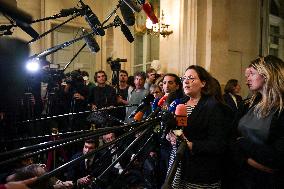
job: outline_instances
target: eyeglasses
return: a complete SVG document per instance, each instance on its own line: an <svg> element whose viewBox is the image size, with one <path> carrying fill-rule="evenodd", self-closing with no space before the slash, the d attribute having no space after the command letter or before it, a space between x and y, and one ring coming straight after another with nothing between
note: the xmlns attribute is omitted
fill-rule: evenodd
<svg viewBox="0 0 284 189"><path fill-rule="evenodd" d="M182 81L184 81L188 80L192 82L195 82L193 81L197 79L191 76L184 76L183 78L182 76Z"/></svg>

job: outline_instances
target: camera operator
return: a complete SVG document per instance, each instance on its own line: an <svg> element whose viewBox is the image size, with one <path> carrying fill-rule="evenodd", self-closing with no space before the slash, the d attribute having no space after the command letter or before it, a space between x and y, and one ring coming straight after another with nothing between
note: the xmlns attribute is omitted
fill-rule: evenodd
<svg viewBox="0 0 284 189"><path fill-rule="evenodd" d="M61 97L63 101L63 106L64 108L62 113L67 113L71 112L74 113L84 111L86 111L88 107L88 103L87 99L88 95L88 88L85 84L84 86L84 81L80 70L73 70L69 75L62 86L62 95ZM72 119L68 126L68 130L73 129L71 130L89 129L89 125L87 124L85 115L78 115L77 114L76 119Z"/></svg>
<svg viewBox="0 0 284 189"><path fill-rule="evenodd" d="M66 79L66 84L64 88L64 92L66 96L71 103L70 104L70 112L74 112L85 111L87 108L87 104L88 88L84 85L84 81L80 70L75 70L70 73L70 77Z"/></svg>

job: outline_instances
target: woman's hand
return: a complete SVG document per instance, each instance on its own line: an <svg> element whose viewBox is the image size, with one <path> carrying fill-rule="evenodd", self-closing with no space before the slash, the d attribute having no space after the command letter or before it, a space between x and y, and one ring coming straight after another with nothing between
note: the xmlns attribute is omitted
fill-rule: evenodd
<svg viewBox="0 0 284 189"><path fill-rule="evenodd" d="M247 163L251 166L261 171L269 173L273 173L274 171L274 170L261 164L257 162L253 159L252 158L248 158Z"/></svg>

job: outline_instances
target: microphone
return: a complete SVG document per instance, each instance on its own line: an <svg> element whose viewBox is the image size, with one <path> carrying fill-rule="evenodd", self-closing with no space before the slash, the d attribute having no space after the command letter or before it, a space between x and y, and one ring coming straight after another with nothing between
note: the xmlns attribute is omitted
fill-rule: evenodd
<svg viewBox="0 0 284 189"><path fill-rule="evenodd" d="M125 24L121 23L121 30L124 35L129 42L131 43L135 40L134 39L133 35L132 35L130 30L129 29Z"/></svg>
<svg viewBox="0 0 284 189"><path fill-rule="evenodd" d="M147 3L144 3L142 7L147 16L152 22L154 24L158 23L158 19L154 13L154 12L150 3L149 2L145 2Z"/></svg>
<svg viewBox="0 0 284 189"><path fill-rule="evenodd" d="M101 26L101 24L98 18L92 11L89 6L83 5L87 7L86 11L85 12L85 16L84 16L86 21L87 21L93 31L97 34L101 36L104 36L105 35L105 31L104 30Z"/></svg>
<svg viewBox="0 0 284 189"><path fill-rule="evenodd" d="M64 9L60 10L60 16L64 16L63 17L67 16L72 15L81 11L83 9L79 9L75 7L67 9Z"/></svg>
<svg viewBox="0 0 284 189"><path fill-rule="evenodd" d="M179 127L186 127L187 125L187 109L185 105L184 104L180 104L178 105L177 106L175 111L175 115L178 128Z"/></svg>
<svg viewBox="0 0 284 189"><path fill-rule="evenodd" d="M164 106L163 105L166 101L168 97L169 96L165 95L159 100L158 105L160 107Z"/></svg>
<svg viewBox="0 0 284 189"><path fill-rule="evenodd" d="M176 126L176 128L172 130L176 136L181 136L183 132L183 128L186 127L187 127L187 109L185 105L184 104L181 104L177 105L175 112Z"/></svg>
<svg viewBox="0 0 284 189"><path fill-rule="evenodd" d="M94 37L90 35L86 35L88 36L84 37L84 40L89 49L92 53L95 53L99 51L100 49L100 48ZM88 34L84 28L83 31L83 35L84 35Z"/></svg>
<svg viewBox="0 0 284 189"><path fill-rule="evenodd" d="M141 10L141 6L134 0L121 0L134 12L140 12Z"/></svg>
<svg viewBox="0 0 284 189"><path fill-rule="evenodd" d="M158 100L157 107L156 106L154 111L152 111L152 112L148 117L148 118L152 118L156 116L161 110L162 109L164 104L166 101L168 96L166 95L163 96L163 97Z"/></svg>
<svg viewBox="0 0 284 189"><path fill-rule="evenodd" d="M133 117L139 112L145 112L147 109L147 105L148 107L153 100L154 100L154 96L152 94L148 94L148 95L144 97L144 98L138 106L136 110L135 110L130 114L128 118L132 118Z"/></svg>
<svg viewBox="0 0 284 189"><path fill-rule="evenodd" d="M125 4L126 3L122 1L120 5L120 9L123 19L127 26L133 26L135 23L135 16L131 8Z"/></svg>
<svg viewBox="0 0 284 189"><path fill-rule="evenodd" d="M177 99L173 101L172 102L169 106L168 110L172 113L175 113L177 105L179 105L181 101L179 100L181 99Z"/></svg>
<svg viewBox="0 0 284 189"><path fill-rule="evenodd" d="M144 114L144 112L140 111L136 113L134 117L134 119L136 122L140 122L143 118Z"/></svg>
<svg viewBox="0 0 284 189"><path fill-rule="evenodd" d="M155 111L157 109L159 100L161 99L159 98L155 98L152 104L152 111Z"/></svg>

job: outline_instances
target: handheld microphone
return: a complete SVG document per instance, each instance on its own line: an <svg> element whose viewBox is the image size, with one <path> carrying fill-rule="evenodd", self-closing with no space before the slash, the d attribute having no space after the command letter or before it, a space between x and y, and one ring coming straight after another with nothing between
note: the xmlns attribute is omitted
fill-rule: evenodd
<svg viewBox="0 0 284 189"><path fill-rule="evenodd" d="M93 31L97 34L101 36L104 36L105 35L105 31L104 30L101 26L101 24L98 18L92 11L88 5L87 8L85 12L85 16L84 16L86 21L87 21ZM84 6L86 6L85 4Z"/></svg>
<svg viewBox="0 0 284 189"><path fill-rule="evenodd" d="M185 105L184 104L181 104L177 105L175 112L176 126L177 127L173 129L173 133L177 136L179 137L180 136L183 134L183 128L187 126L187 109Z"/></svg>
<svg viewBox="0 0 284 189"><path fill-rule="evenodd" d="M181 101L179 100L181 99L176 99L173 101L172 102L169 106L168 110L172 113L175 113L177 105L179 105Z"/></svg>
<svg viewBox="0 0 284 189"><path fill-rule="evenodd" d="M133 26L135 23L135 16L131 8L124 3L126 2L121 2L120 7L120 9L123 19L127 26Z"/></svg>
<svg viewBox="0 0 284 189"><path fill-rule="evenodd" d="M179 127L186 127L187 125L187 109L185 105L184 104L180 104L178 105L177 106L175 111L175 115L178 128Z"/></svg>
<svg viewBox="0 0 284 189"><path fill-rule="evenodd" d="M134 117L134 119L136 122L140 122L143 118L144 114L144 112L140 111L136 113Z"/></svg>
<svg viewBox="0 0 284 189"><path fill-rule="evenodd" d="M165 95L159 100L158 105L160 107L164 106L163 105L166 101L168 97L169 96Z"/></svg>
<svg viewBox="0 0 284 189"><path fill-rule="evenodd" d="M157 106L153 112L152 110L152 112L148 117L148 118L152 118L156 116L163 108L164 103L165 103L168 96L166 95L163 96L163 97L158 100Z"/></svg>
<svg viewBox="0 0 284 189"><path fill-rule="evenodd" d="M140 12L141 10L141 6L134 0L121 0L134 12Z"/></svg>
<svg viewBox="0 0 284 189"><path fill-rule="evenodd" d="M88 36L84 37L84 40L88 47L91 52L94 53L98 52L100 49L100 48L94 37L90 36L92 35L87 35ZM83 35L86 35L87 34L86 30L84 28L83 30Z"/></svg>
<svg viewBox="0 0 284 189"><path fill-rule="evenodd" d="M149 2L145 2L147 3L144 3L142 7L147 16L152 22L154 24L158 23L158 19L156 15L155 15L151 5Z"/></svg>
<svg viewBox="0 0 284 189"><path fill-rule="evenodd" d="M121 26L121 30L124 35L129 42L132 43L134 40L134 38L131 32L128 27L124 24L122 22Z"/></svg>

